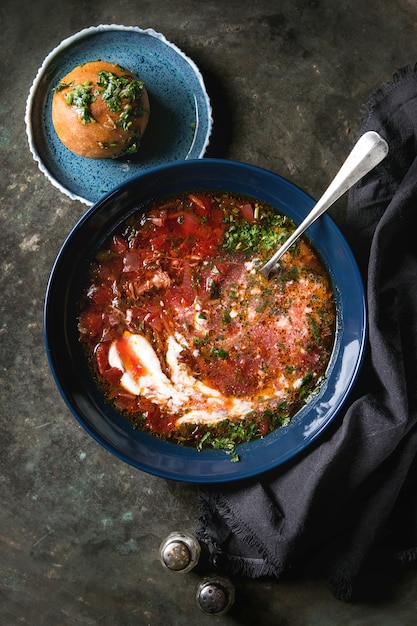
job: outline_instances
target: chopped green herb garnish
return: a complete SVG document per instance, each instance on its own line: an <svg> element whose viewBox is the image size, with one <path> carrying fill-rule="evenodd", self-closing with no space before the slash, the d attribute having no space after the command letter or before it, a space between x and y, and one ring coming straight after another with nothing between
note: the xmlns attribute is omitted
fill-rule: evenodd
<svg viewBox="0 0 417 626"><path fill-rule="evenodd" d="M215 356L223 360L225 360L229 358L229 354L226 350L219 348L214 347L213 349L212 347L211 354L213 356Z"/></svg>
<svg viewBox="0 0 417 626"><path fill-rule="evenodd" d="M130 129L133 116L142 116L145 110L141 107L132 108L131 102L140 102L143 94L144 83L127 75L119 75L103 70L98 73L98 84L101 89L100 95L107 104L110 111L115 112L121 111L118 124L126 131ZM124 99L130 101L130 103L123 103Z"/></svg>
<svg viewBox="0 0 417 626"><path fill-rule="evenodd" d="M73 81L69 83L60 82L53 90L54 91L57 93L61 92L62 90L70 87L73 86Z"/></svg>
<svg viewBox="0 0 417 626"><path fill-rule="evenodd" d="M196 346L203 346L207 344L208 339L195 336L193 338L193 344Z"/></svg>
<svg viewBox="0 0 417 626"><path fill-rule="evenodd" d="M312 330L313 336L317 344L321 344L321 336L319 327L315 319L309 314L307 314L308 319L309 317L309 322L311 330Z"/></svg>
<svg viewBox="0 0 417 626"><path fill-rule="evenodd" d="M127 155L136 153L138 151L140 142L140 129L138 128L135 132L131 138L127 147L123 150L120 152L119 156Z"/></svg>
<svg viewBox="0 0 417 626"><path fill-rule="evenodd" d="M120 112L119 119L115 122L126 132L132 127L133 117L143 116L145 111L141 104L141 100L144 90L144 83L127 75L119 75L102 70L98 74L98 91L88 79L82 84L60 82L53 90L58 93L67 88L71 88L65 96L66 105L75 107L83 124L95 121L90 109L91 105L96 99L99 93L111 112ZM138 141L130 143L124 153L137 152ZM100 147L106 148L112 146L108 144Z"/></svg>
<svg viewBox="0 0 417 626"><path fill-rule="evenodd" d="M225 312L223 316L222 317L222 322L223 324L227 324L231 323L232 320L230 312Z"/></svg>
<svg viewBox="0 0 417 626"><path fill-rule="evenodd" d="M118 144L115 142L99 142L99 146L103 149L108 149L116 146Z"/></svg>
<svg viewBox="0 0 417 626"><path fill-rule="evenodd" d="M268 251L272 250L285 241L288 236L294 231L294 225L291 219L277 213L263 214L259 216L259 206L257 213L260 218L252 222L248 222L239 216L233 215L233 221L225 233L223 248L227 250L238 250L249 255L257 252L261 250Z"/></svg>
<svg viewBox="0 0 417 626"><path fill-rule="evenodd" d="M240 459L236 451L237 445L251 441L257 434L257 427L255 423L249 421L237 422L236 424L227 420L224 425L224 434L214 436L210 430L206 431L197 445L197 449L200 451L207 447L211 447L216 450L222 450L231 456L231 462L238 462Z"/></svg>
<svg viewBox="0 0 417 626"><path fill-rule="evenodd" d="M90 84L76 85L66 94L65 99L67 106L74 106L83 124L91 122L94 124L95 120L90 110L91 105L96 99Z"/></svg>

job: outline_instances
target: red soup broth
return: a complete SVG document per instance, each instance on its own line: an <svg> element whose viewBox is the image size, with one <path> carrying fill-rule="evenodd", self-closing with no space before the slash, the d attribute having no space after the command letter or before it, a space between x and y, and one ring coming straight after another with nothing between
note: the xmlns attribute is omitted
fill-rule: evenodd
<svg viewBox="0 0 417 626"><path fill-rule="evenodd" d="M92 260L78 320L79 335L98 383L106 397L134 426L175 443L233 451L237 444L261 437L286 424L319 388L323 382L334 342L335 312L334 296L328 274L319 256L307 238L301 237L283 257L268 280L257 270L296 228L294 222L265 203L231 193L200 191L164 199L130 216L108 240Z"/></svg>

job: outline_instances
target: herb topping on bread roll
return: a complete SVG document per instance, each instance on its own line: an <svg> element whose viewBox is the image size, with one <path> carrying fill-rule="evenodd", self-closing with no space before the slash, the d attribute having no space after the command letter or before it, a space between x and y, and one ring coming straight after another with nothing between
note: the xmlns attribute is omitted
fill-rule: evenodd
<svg viewBox="0 0 417 626"><path fill-rule="evenodd" d="M94 159L107 158L115 158L123 155L135 153L138 149L148 122L150 109L148 95L143 83L131 72L114 63L99 60L77 66L63 78L55 88L52 104L52 120L58 137L67 148L78 155Z"/></svg>

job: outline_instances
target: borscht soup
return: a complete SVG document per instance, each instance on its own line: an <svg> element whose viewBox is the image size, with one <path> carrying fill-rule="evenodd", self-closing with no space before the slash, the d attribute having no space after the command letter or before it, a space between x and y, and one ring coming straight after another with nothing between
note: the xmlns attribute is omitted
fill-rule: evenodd
<svg viewBox="0 0 417 626"><path fill-rule="evenodd" d="M198 190L169 197L134 212L109 237L91 260L77 319L79 336L98 385L108 401L135 427L176 444L221 449L232 454L232 460L239 460L234 450L238 444L261 437L289 423L296 413L323 384L335 337L335 300L331 283L324 264L306 236L300 238L281 259L267 281L258 270L295 229L294 221L262 201L228 192Z"/></svg>

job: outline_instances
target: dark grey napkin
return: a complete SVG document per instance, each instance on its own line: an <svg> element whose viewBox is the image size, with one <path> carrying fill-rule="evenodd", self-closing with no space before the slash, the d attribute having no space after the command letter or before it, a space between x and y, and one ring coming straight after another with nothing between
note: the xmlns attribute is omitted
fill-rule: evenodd
<svg viewBox="0 0 417 626"><path fill-rule="evenodd" d="M201 514L196 527L197 537L207 545L213 562L224 572L254 577L283 575L289 571L325 575L335 596L344 600L369 599L375 590L380 591L404 565L417 562L417 161L417 76L415 68L406 67L397 71L392 80L377 90L364 110L360 133L375 129L389 142L390 154L378 167L353 188L349 194L345 234L358 260L367 290L369 321L369 349L366 361L348 406L316 443L290 462L253 480L224 485L200 487Z"/></svg>

